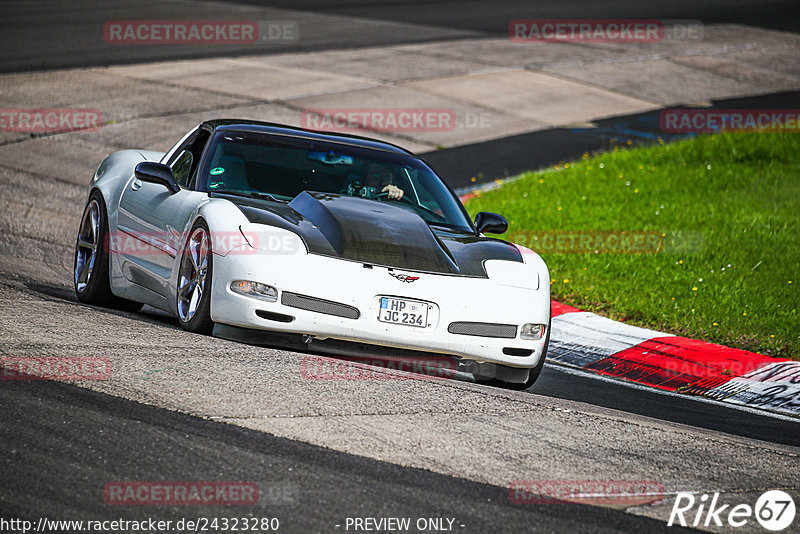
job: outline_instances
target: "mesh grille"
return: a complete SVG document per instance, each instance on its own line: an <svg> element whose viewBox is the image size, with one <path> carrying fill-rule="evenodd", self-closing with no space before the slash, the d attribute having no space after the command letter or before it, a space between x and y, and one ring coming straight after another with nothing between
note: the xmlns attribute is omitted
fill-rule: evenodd
<svg viewBox="0 0 800 534"><path fill-rule="evenodd" d="M282 292L281 301L283 305L296 308L345 318L354 319L359 318L360 314L358 308L335 302L289 292Z"/></svg>
<svg viewBox="0 0 800 534"><path fill-rule="evenodd" d="M469 335L473 336L499 338L515 338L517 334L517 329L516 325L488 323L470 322L452 322L448 327L448 332L455 334Z"/></svg>

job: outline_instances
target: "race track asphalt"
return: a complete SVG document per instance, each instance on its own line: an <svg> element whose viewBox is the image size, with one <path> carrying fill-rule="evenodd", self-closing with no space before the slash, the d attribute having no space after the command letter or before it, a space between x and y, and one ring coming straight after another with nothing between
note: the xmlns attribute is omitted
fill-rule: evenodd
<svg viewBox="0 0 800 534"><path fill-rule="evenodd" d="M660 2L656 1L614 0L610 2L517 1L505 0L491 2L443 0L433 2L380 0L360 2L329 2L322 0L223 1L217 2L190 1L186 2L75 0L67 3L50 0L32 2L22 1L3 2L3 16L0 20L0 47L3 51L0 72L92 66L162 60L251 54L314 51L474 37L495 37L507 35L509 21L518 19L631 19L699 20L705 24L730 23L796 32L800 29L800 6L794 0L721 0ZM289 20L297 22L303 33L302 39L289 45L273 42L239 45L190 45L178 46L148 45L132 47L111 44L100 40L105 22L120 20L177 20Z"/></svg>
<svg viewBox="0 0 800 534"><path fill-rule="evenodd" d="M181 518L218 517L278 518L281 532L343 532L347 518L378 517L451 518L456 532L656 532L677 531L660 521L615 510L579 504L519 505L510 502L507 489L334 451L230 425L212 422L59 383L30 381L4 385L0 390L0 457L3 518L22 518L36 523L42 515L50 519L133 520L153 519L178 522ZM218 480L258 483L260 499L257 506L143 506L106 505L102 490L109 481L195 481Z"/></svg>

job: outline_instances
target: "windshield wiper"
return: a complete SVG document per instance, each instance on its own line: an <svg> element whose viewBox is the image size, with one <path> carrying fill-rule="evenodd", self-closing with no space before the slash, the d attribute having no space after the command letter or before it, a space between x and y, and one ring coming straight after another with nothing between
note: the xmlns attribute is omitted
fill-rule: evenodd
<svg viewBox="0 0 800 534"><path fill-rule="evenodd" d="M280 200L276 198L272 195L267 193L255 191L248 192L229 190L210 190L209 193L218 193L238 196L261 199L268 200L285 203L287 201Z"/></svg>

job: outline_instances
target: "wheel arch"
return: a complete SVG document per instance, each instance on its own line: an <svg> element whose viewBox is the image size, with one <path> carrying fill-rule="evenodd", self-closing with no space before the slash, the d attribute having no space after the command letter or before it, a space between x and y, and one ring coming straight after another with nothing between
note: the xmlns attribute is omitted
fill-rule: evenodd
<svg viewBox="0 0 800 534"><path fill-rule="evenodd" d="M180 266L191 231L202 220L208 228L212 241L213 262L226 261L232 261L225 255L221 255L214 245L215 236L230 237L240 236L240 226L249 222L247 218L235 204L224 199L211 198L200 204L189 216L181 234L180 247L175 261L171 278L171 293L170 298L172 311L177 317L177 288ZM212 272L211 287L212 293L218 281Z"/></svg>

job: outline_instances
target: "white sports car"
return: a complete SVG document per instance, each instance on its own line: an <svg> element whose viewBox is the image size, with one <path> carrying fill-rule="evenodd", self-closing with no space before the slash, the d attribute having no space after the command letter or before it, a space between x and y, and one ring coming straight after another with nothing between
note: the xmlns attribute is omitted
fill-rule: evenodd
<svg viewBox="0 0 800 534"><path fill-rule="evenodd" d="M485 236L483 232L501 234L508 229L504 217L482 211L473 223L456 195L420 158L397 146L361 137L316 132L280 125L241 120L215 120L201 123L166 153L138 150L117 151L102 162L93 177L77 240L74 268L75 291L82 302L136 311L145 303L174 315L185 330L202 333L259 330L291 335L307 346L324 350L325 339L363 349L363 344L452 356L460 371L516 388L531 386L543 367L550 331L549 271L539 255L523 247Z"/></svg>

